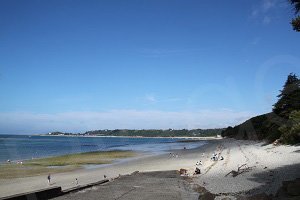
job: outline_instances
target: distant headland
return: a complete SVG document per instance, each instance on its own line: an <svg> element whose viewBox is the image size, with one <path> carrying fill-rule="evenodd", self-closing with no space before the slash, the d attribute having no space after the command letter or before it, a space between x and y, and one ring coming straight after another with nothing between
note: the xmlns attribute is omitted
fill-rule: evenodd
<svg viewBox="0 0 300 200"><path fill-rule="evenodd" d="M214 129L190 129L192 130L184 129L177 130L173 129L168 129L164 130L160 129L144 129L140 130L128 129L118 129L110 130L106 129L102 130L98 130L88 131L84 133L73 133L57 132L59 131L54 132L50 132L46 134L42 134L44 135L55 136L116 136L137 137L216 137L221 134L224 129L225 128L218 128Z"/></svg>

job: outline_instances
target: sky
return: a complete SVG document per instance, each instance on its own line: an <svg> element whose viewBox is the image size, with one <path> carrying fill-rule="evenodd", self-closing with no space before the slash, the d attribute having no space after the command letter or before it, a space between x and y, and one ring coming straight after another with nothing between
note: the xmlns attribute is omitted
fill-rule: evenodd
<svg viewBox="0 0 300 200"><path fill-rule="evenodd" d="M299 51L300 33L293 31L290 22L294 15L293 7L285 0L233 0L227 1L191 0L27 0L0 0L0 134L22 134L45 133L53 131L74 132L103 129L169 129L217 128L236 125L256 115L270 112L289 73L300 75L300 55Z"/></svg>

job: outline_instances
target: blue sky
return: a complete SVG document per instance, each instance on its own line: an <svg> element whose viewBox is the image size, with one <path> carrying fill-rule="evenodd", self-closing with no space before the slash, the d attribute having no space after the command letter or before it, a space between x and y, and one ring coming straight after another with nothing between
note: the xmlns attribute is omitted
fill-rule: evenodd
<svg viewBox="0 0 300 200"><path fill-rule="evenodd" d="M289 23L294 13L290 5L284 0L234 0L230 1L186 0L58 0L49 1L28 0L1 0L0 5L0 133L42 133L56 130L78 132L97 129L132 128L211 128L235 125L255 115L270 112L280 90L290 72L300 75L300 58L299 49L300 33L294 32Z"/></svg>

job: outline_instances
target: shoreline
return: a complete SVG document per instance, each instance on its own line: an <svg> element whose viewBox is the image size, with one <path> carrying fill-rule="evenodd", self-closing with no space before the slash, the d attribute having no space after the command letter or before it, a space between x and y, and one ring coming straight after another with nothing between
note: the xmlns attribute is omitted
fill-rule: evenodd
<svg viewBox="0 0 300 200"><path fill-rule="evenodd" d="M300 168L300 146L274 146L271 144L265 146L263 142L251 141L242 141L231 139L226 139L216 140L212 139L207 141L204 145L194 149L179 149L181 150L171 151L179 157L174 157L167 153L159 155L150 155L142 156L138 158L93 169L81 169L70 172L66 172L52 175L53 179L53 186L60 186L64 189L74 187L74 181L77 177L80 185L82 185L99 181L104 179L104 175L109 179L113 180L120 175L130 174L136 171L144 172L159 171L178 170L182 168L187 170L187 174L191 179L193 185L204 187L210 192L216 194L238 194L249 195L264 192L268 194L274 194L281 185L281 181L294 179L300 176L299 172ZM46 182L46 177L42 174L41 176L13 179L8 180L0 179L0 197L49 187ZM235 177L230 174L226 176L231 170L237 170L238 165L248 164L249 170ZM224 159L219 161L212 161L210 158L213 152L220 152ZM200 175L193 175L198 160L202 161L203 165L199 166L201 173Z"/></svg>
<svg viewBox="0 0 300 200"><path fill-rule="evenodd" d="M131 148L131 145L137 145L137 148L139 144L129 144L127 150L125 144L125 148L115 147L109 147L105 149L98 148L96 149L87 150L74 152L60 152L58 151L53 155L42 154L35 157L27 156L22 158L20 157L16 159L10 158L5 159L7 160L2 160L0 161L0 165L7 164L8 159L10 163L18 163L40 159L56 157L63 156L78 154L87 153L97 152L101 152L106 153L104 152L121 151L134 151L138 153L144 152L149 153L157 154L157 151L153 151L146 148L145 150L141 149L137 149ZM192 142L198 142L215 139L216 138L212 138L204 137L206 138L182 137L173 138L161 137L137 137L115 136L75 136L53 135L49 135L49 136L53 137L76 138L74 137L81 138L131 138L129 139L135 138L140 139L138 138L148 139L173 139L178 141L175 141L171 140L171 141L164 143L158 143L156 144L161 144L163 148L163 146L168 147L168 145L173 144L178 144L178 148L179 148L179 144L187 142L187 146ZM158 154L164 153L165 152L169 150L162 148ZM97 142L90 145L94 146L98 146ZM48 135L44 135L41 137L48 137ZM143 143L140 145L147 145L147 143ZM39 135L35 135L39 137L41 136ZM27 135L22 135L25 136Z"/></svg>
<svg viewBox="0 0 300 200"><path fill-rule="evenodd" d="M209 139L207 140L216 139L224 139L221 137L210 136L192 137L181 137L177 136L173 137L168 137L160 136L156 137L138 136L113 136L95 135L86 135L88 136L82 135L52 135L42 134L40 135L27 135L30 136L42 136L65 137L77 137L90 138L99 137L116 138L156 138L161 139L165 138L172 139L195 139L204 140Z"/></svg>

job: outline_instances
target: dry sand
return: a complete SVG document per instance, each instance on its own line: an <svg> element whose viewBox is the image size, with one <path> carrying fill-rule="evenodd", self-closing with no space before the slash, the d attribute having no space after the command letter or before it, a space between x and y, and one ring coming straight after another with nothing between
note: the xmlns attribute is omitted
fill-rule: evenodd
<svg viewBox="0 0 300 200"><path fill-rule="evenodd" d="M178 157L170 157L169 153L161 155L145 156L122 162L104 166L96 169L82 170L71 172L56 174L52 174L52 186L61 186L64 190L75 186L75 178L77 178L80 185L95 182L104 179L104 175L111 179L121 175L129 174L135 171L145 172L150 171L179 170L181 167L187 169L195 185L203 186L212 193L219 194L254 194L264 192L271 194L275 193L283 180L288 180L300 178L300 146L281 146L265 145L261 142L245 141L241 141L230 139L209 139L208 144L196 149L180 150L172 153L178 154ZM46 176L31 177L14 179L0 179L0 197L49 187L47 183ZM237 170L242 164L246 164L249 170L235 177L229 175L225 177L231 170ZM199 167L201 170L201 175L192 176L196 166L196 162L202 160L203 165ZM221 161L212 161L210 158L214 152L219 153L225 158Z"/></svg>

